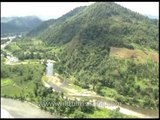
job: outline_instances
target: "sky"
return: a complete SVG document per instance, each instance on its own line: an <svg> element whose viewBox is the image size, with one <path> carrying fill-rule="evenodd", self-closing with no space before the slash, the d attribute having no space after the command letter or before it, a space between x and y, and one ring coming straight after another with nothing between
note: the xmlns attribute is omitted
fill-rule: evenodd
<svg viewBox="0 0 160 120"><path fill-rule="evenodd" d="M125 7L133 11L140 13L144 15L150 15L159 17L159 2L116 2L117 4L121 4L120 5Z"/></svg>
<svg viewBox="0 0 160 120"><path fill-rule="evenodd" d="M2 17L6 17L19 16L19 17L26 16L37 16L44 20L50 19L53 18L55 19L62 16L63 15L77 7L82 6L93 4L94 2L56 2L1 2L1 15ZM157 2L116 2L116 3L133 11L140 13L144 15L159 16L159 3Z"/></svg>

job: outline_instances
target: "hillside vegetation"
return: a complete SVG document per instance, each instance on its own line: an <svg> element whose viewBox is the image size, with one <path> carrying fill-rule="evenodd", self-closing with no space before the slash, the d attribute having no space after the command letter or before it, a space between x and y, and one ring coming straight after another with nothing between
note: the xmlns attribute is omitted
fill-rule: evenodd
<svg viewBox="0 0 160 120"><path fill-rule="evenodd" d="M144 16L140 14L133 12L114 3L105 3L96 3L89 6L83 8L78 11L72 16L68 16L65 20L55 23L51 25L46 29L35 36L45 42L47 46L61 46L62 50L58 54L61 60L56 66L58 73L71 80L76 84L84 88L92 89L101 95L111 97L125 104L137 105L144 107L151 107L158 108L158 62L158 20L151 20ZM114 56L115 54L115 47L117 50L118 57ZM107 90L114 90L114 92L108 93ZM121 59L122 56L125 59ZM60 17L57 21L61 19Z"/></svg>
<svg viewBox="0 0 160 120"><path fill-rule="evenodd" d="M2 92L1 97L11 98L13 99L17 99L21 101L28 101L33 103L39 106L41 110L45 110L51 113L52 114L53 113L57 115L61 118L67 118L65 117L72 118L86 118L90 117L105 118L128 118L132 117L133 118L134 116L125 115L119 112L119 109L114 110L110 110L105 108L100 108L94 107L90 105L82 105L84 106L76 105L71 106L59 105L62 103L76 103L78 102L83 104L87 104L88 100L82 99L84 100L78 101L76 100L78 99L71 100L70 98L66 98L63 93L59 92L61 91L55 92L50 88L45 88L42 83L41 80L43 79L42 75L44 75L45 71L45 66L43 63L39 65L39 62L28 62L28 64L18 64L10 65L12 64L6 65L5 63L5 59L3 56L1 66L2 66L1 73L1 90Z"/></svg>
<svg viewBox="0 0 160 120"><path fill-rule="evenodd" d="M158 44L159 40L158 38L159 34L158 29L158 20L152 20L142 15L122 7L117 4L109 2L105 3L102 2L91 5L87 7L81 7L72 11L57 19L46 27L41 30L36 31L36 27L33 34L29 33L26 39L28 43L21 43L21 40L17 41L17 45L21 50L22 55L27 51L36 51L41 52L41 58L50 58L59 61L54 66L55 71L69 81L81 87L95 91L100 95L114 99L122 103L131 105L157 109L159 105L159 97L158 90L159 92L158 71ZM35 47L33 43L34 40L41 40L42 44ZM15 55L19 56L18 52L14 52ZM7 47L11 50L11 46ZM57 60L57 55L60 60Z"/></svg>

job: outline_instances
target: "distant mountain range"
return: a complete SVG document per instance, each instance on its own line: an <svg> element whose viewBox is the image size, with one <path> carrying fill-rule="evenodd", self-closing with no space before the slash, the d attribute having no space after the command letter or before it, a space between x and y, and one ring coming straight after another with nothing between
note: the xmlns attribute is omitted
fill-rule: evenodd
<svg viewBox="0 0 160 120"><path fill-rule="evenodd" d="M23 33L29 31L33 28L38 26L42 21L42 20L37 17L33 16L28 16L24 17L1 17L1 36L5 36L13 34L18 34Z"/></svg>
<svg viewBox="0 0 160 120"><path fill-rule="evenodd" d="M153 19L159 19L159 17L157 16L150 15L146 15L148 18Z"/></svg>

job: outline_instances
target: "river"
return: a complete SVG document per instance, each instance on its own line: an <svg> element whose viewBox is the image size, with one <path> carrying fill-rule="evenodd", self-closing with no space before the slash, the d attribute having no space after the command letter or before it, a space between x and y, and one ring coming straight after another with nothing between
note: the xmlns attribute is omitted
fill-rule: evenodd
<svg viewBox="0 0 160 120"><path fill-rule="evenodd" d="M7 98L1 98L1 118L56 118L56 115L52 115L48 112L42 110L37 106L27 102L22 102L20 101ZM46 70L46 75L51 76L53 75L53 64L51 60L47 60L49 61L45 64L47 65ZM9 39L10 40L5 43L1 45L1 49L3 49L17 37L15 36L10 36L12 37L1 38L1 40L5 40ZM13 56L10 52L6 51L7 53L7 57L8 61L14 62L18 62L18 58Z"/></svg>
<svg viewBox="0 0 160 120"><path fill-rule="evenodd" d="M9 39L10 40L5 43L1 45L1 49L3 49L9 44L17 37L15 36L11 36L7 37L1 38L1 40L5 40ZM7 53L7 59L12 62L18 62L18 58L14 57L11 53L5 50ZM21 37L21 35L18 36Z"/></svg>
<svg viewBox="0 0 160 120"><path fill-rule="evenodd" d="M115 102L108 99L102 98L104 97L89 96L75 95L71 95L73 96L71 97L76 96L76 98L84 98L84 97L89 100L94 100L94 105L95 105L102 108L106 108L112 110L113 110L119 107L120 109L119 113L120 112L124 114L135 116L137 116L139 118L158 118L159 116L159 110L147 109L141 107L137 107L129 105L126 105Z"/></svg>
<svg viewBox="0 0 160 120"><path fill-rule="evenodd" d="M45 64L47 65L46 70L46 75L48 76L52 76L53 74L53 63L49 61Z"/></svg>
<svg viewBox="0 0 160 120"><path fill-rule="evenodd" d="M130 115L136 115L143 118L145 117L148 118L158 118L159 114L159 110L146 109L144 108L127 105L124 105L122 104L119 106L121 108L120 111L122 113ZM111 110L116 108L117 107L118 107L115 103L116 102L109 101L111 100L107 100L103 98L98 98L94 97L96 98L92 97L94 98L89 98L89 100L92 99L96 99L100 102L103 101L109 105L111 105L110 107L108 106L105 108L111 109ZM46 68L46 75L48 76L52 76L53 74L53 64L54 66L53 62L50 61L52 60L48 60L46 64L47 65ZM52 83L49 83L49 84L54 90L58 91L60 90L61 92L61 88L57 86ZM85 96L81 96L81 94L79 97L83 97ZM75 96L78 97L77 95ZM104 107L103 105L102 107Z"/></svg>
<svg viewBox="0 0 160 120"><path fill-rule="evenodd" d="M1 36L1 40L8 40L6 39L12 40L16 38L17 37L22 37L22 35L12 35L14 36L2 37Z"/></svg>
<svg viewBox="0 0 160 120"><path fill-rule="evenodd" d="M1 38L1 42L3 40L10 40L5 43L1 45L1 49L5 48L8 44L12 42L12 40L13 40L17 37L15 36L8 36L10 37L5 37ZM18 36L21 37L21 36L22 35Z"/></svg>

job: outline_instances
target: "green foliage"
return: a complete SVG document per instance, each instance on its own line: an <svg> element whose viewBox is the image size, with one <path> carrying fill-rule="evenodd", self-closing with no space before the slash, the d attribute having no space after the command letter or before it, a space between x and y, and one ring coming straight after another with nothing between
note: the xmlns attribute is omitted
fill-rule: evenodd
<svg viewBox="0 0 160 120"><path fill-rule="evenodd" d="M9 51L14 55L20 59L18 60L33 59L48 59L57 60L57 56L56 55L57 50L56 48L58 47L52 48L54 47L47 47L44 42L43 44L42 41L36 39L32 39L25 37L21 39L16 39L15 42L10 43L10 44L5 48Z"/></svg>
<svg viewBox="0 0 160 120"><path fill-rule="evenodd" d="M1 86L5 86L11 84L12 84L13 81L10 79L1 79Z"/></svg>
<svg viewBox="0 0 160 120"><path fill-rule="evenodd" d="M78 110L77 111L76 109L74 113L69 116L72 118L85 118L86 116L84 113Z"/></svg>
<svg viewBox="0 0 160 120"><path fill-rule="evenodd" d="M118 109L112 111L112 112L109 113L111 119L112 118L126 118L126 116L124 116L124 115L119 113L120 108L116 108Z"/></svg>
<svg viewBox="0 0 160 120"><path fill-rule="evenodd" d="M140 63L137 64L132 58L128 60L124 60L116 59L110 57L110 47L123 47L131 49L139 49L143 49L158 50L158 30L157 21L151 20L144 16L137 13L133 12L114 3L105 3L96 3L90 6L81 8L78 11L74 10L65 15L67 16L62 20L63 17L58 18L57 20L42 32L36 33L35 37L39 37L45 42L47 46L59 46L63 48L61 51L57 51L57 55L60 57L60 62L55 64L55 70L65 78L69 78L71 76L75 77L74 84L78 85L84 88L93 90L99 94L104 96L111 97L125 104L130 104L132 105L137 104L140 106L146 107L150 106L158 107L158 103L157 99L158 93L158 66L156 62L150 61L144 64ZM151 100L145 101L143 96L150 96ZM109 91L113 91L111 93L107 92L106 87ZM74 12L71 16L67 14L73 13Z"/></svg>
<svg viewBox="0 0 160 120"><path fill-rule="evenodd" d="M5 21L1 21L1 36L13 35L23 33L28 31L32 29L38 25L42 22L39 18L30 16L26 17L15 17L11 18L13 17L9 18L10 17L4 19L9 19Z"/></svg>
<svg viewBox="0 0 160 120"><path fill-rule="evenodd" d="M48 45L63 44L70 42L70 41L78 39L82 45L92 42L104 45L104 44L110 46L115 46L131 48L133 49L133 47L130 43L135 43L144 47L148 47L153 49L158 50L158 44L157 46L158 38L158 27L157 25L158 21L153 20L134 12L122 7L121 6L114 3L105 3L101 2L103 3L96 3L91 5L87 7L83 7L77 8L61 17L55 20L49 22L49 21L44 22L43 24L48 24L43 27L39 26L39 28L40 29L36 28L33 33L32 31L27 35L29 36L30 34L36 37L40 38L44 41L48 43Z"/></svg>
<svg viewBox="0 0 160 120"><path fill-rule="evenodd" d="M40 81L44 71L44 66L36 64L32 64L16 65L10 66L12 65L5 65L3 62L2 64L1 73L2 85L1 83L2 91L2 96L6 95L14 98L15 96L20 97L22 93L22 97L27 97L28 95L33 93L34 84L36 84L33 82Z"/></svg>
<svg viewBox="0 0 160 120"><path fill-rule="evenodd" d="M5 65L3 62L3 66L2 70L7 72L7 77L12 78L10 79L6 78L6 76L1 76L2 80L1 88L2 92L2 96L21 100L22 101L27 100L35 103L38 104L41 109L49 111L51 113L58 113L56 114L62 117L81 118L85 118L93 115L96 110L95 107L87 105L85 104L89 101L84 100L80 101L74 100L70 100L67 98L63 98L63 93L58 92L54 92L53 93L52 88L46 88L42 85L41 80L42 75L44 70L44 66L36 64L16 65L12 66L8 65ZM76 102L86 103L82 105L76 105L62 104L65 103L78 103ZM100 117L102 116L98 116L96 117Z"/></svg>
<svg viewBox="0 0 160 120"><path fill-rule="evenodd" d="M136 104L142 107L152 107L157 108L158 106L158 100L157 102L158 96L158 64L152 61L148 61L148 62L144 64L142 63L137 64L132 58L124 60L114 58L110 57L106 54L105 57L98 54L94 54L94 50L88 47L85 52L81 52L83 51L83 49L79 49L79 50L72 53L73 55L68 58L68 56L61 56L61 62L56 64L58 64L56 68L60 74L61 74L65 77L67 77L71 75L75 77L74 83L84 88L91 89L101 95L113 98L119 102L123 103L124 104L128 104L134 105ZM153 100L144 100L144 96L151 96L149 97ZM88 53L87 50L91 50ZM59 72L62 70L64 72ZM96 57L96 55L98 56L100 57ZM96 49L96 47L93 48Z"/></svg>
<svg viewBox="0 0 160 120"><path fill-rule="evenodd" d="M50 23L45 23L39 29L32 34L35 38L30 39L26 37L24 38L15 40L16 44L14 43L10 44L7 48L9 50L21 60L28 59L50 59L58 61L54 66L55 71L59 73L64 78L67 80L72 76L74 77L73 83L83 88L92 90L105 97L110 97L115 100L124 104L137 105L141 107L158 108L159 104L159 97L158 90L159 92L158 71L158 65L156 62L149 60L145 63L137 63L136 59L132 58L125 59L115 58L110 56L110 47L122 47L132 49L137 49L154 51L158 51L158 30L157 21L149 19L137 13L133 12L114 3L96 3L88 7L83 7L74 10L61 17L54 21L54 20ZM38 81L42 76L43 72L42 68L38 73L32 73L41 68L36 68L32 71L32 67L27 66L22 69L22 66L13 68L3 64L1 72L2 78L7 78L11 76L19 84L23 84L32 80L36 81L34 89L30 95L30 99L38 103L42 101L51 102L53 101L58 102L63 102L66 100L72 102L72 100L64 99L58 92L51 93L51 89L44 88ZM50 111L51 113L56 112L63 116L78 118L79 117L87 117L87 115L101 115L104 117L120 118L124 116L117 110L109 112L105 115L103 110L96 112L96 110L91 107L88 108L84 107L72 106L68 107L64 106L46 106L40 105L42 109ZM17 76L13 76L14 72ZM24 99L23 95L22 99Z"/></svg>

